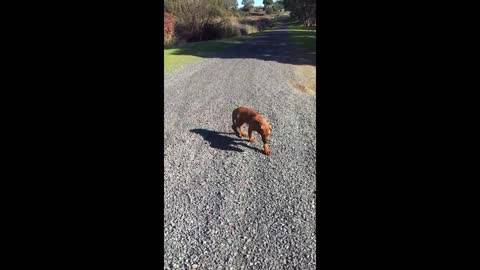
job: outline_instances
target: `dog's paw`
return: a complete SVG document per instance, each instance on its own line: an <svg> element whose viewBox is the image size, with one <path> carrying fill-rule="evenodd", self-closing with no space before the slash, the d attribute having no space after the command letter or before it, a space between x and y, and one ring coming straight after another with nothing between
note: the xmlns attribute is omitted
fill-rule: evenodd
<svg viewBox="0 0 480 270"><path fill-rule="evenodd" d="M270 147L266 144L264 144L264 151L267 156L269 156L271 153Z"/></svg>
<svg viewBox="0 0 480 270"><path fill-rule="evenodd" d="M241 134L242 137L246 137L249 136L245 133L241 133Z"/></svg>

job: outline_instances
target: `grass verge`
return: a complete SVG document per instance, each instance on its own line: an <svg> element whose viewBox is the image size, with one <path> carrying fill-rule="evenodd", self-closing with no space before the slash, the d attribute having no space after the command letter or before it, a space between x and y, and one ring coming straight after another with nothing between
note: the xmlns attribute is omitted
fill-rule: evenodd
<svg viewBox="0 0 480 270"><path fill-rule="evenodd" d="M241 43L248 39L254 38L258 33L255 33L247 35L233 38L200 42L185 44L176 48L168 49L164 49L164 73L166 74L171 72L183 66L200 60L206 57L211 57L229 48L234 45Z"/></svg>
<svg viewBox="0 0 480 270"><path fill-rule="evenodd" d="M316 30L311 28L307 28L297 21L291 21L288 25L288 35L290 44L303 49L304 53L302 51L302 57L308 57L316 58ZM314 65L294 65L293 67L295 79L288 82L291 87L293 88L311 95L316 95L316 64Z"/></svg>
<svg viewBox="0 0 480 270"><path fill-rule="evenodd" d="M288 28L289 38L291 43L303 48L310 52L316 52L316 29L308 28L304 27L300 22L295 21L288 24Z"/></svg>

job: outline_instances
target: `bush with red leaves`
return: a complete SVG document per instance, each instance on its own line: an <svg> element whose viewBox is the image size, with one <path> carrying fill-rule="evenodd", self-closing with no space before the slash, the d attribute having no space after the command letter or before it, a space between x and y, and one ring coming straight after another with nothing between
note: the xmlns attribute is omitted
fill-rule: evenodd
<svg viewBox="0 0 480 270"><path fill-rule="evenodd" d="M175 16L169 13L164 13L164 44L169 43L173 37L174 33L175 17Z"/></svg>

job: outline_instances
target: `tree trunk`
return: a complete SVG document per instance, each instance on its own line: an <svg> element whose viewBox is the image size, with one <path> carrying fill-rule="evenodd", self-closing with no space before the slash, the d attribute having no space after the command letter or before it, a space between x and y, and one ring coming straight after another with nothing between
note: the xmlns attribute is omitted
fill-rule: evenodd
<svg viewBox="0 0 480 270"><path fill-rule="evenodd" d="M195 17L194 15L191 26L191 31L193 34L195 26L196 22Z"/></svg>

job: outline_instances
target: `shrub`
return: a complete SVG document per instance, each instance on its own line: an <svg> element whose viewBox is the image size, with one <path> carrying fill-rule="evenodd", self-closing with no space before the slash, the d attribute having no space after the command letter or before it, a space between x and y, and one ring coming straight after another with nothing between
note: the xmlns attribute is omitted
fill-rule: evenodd
<svg viewBox="0 0 480 270"><path fill-rule="evenodd" d="M239 27L240 33L242 35L247 35L253 33L259 32L259 31L258 27L252 25L244 24Z"/></svg>
<svg viewBox="0 0 480 270"><path fill-rule="evenodd" d="M264 12L264 7L255 7L255 12L260 13Z"/></svg>
<svg viewBox="0 0 480 270"><path fill-rule="evenodd" d="M266 9L265 13L267 14L271 14L274 13L274 9L270 6L269 5Z"/></svg>
<svg viewBox="0 0 480 270"><path fill-rule="evenodd" d="M222 26L221 25L217 23L217 24L212 23L209 23L205 24L203 32L202 40L207 40L218 39L222 38L224 34L224 30Z"/></svg>
<svg viewBox="0 0 480 270"><path fill-rule="evenodd" d="M248 12L245 11L241 9L238 10L239 17L243 17L248 16Z"/></svg>
<svg viewBox="0 0 480 270"><path fill-rule="evenodd" d="M204 30L202 41L203 40L219 39L226 38L234 37L255 32L250 28L246 27L238 22L238 19L234 17L230 17L215 23L211 23L207 24Z"/></svg>
<svg viewBox="0 0 480 270"><path fill-rule="evenodd" d="M223 28L223 37L233 37L242 35L241 32L240 23L239 25L238 19L234 17L230 17L224 21L222 26Z"/></svg>
<svg viewBox="0 0 480 270"><path fill-rule="evenodd" d="M174 35L175 19L175 18L172 14L168 13L164 13L164 45L169 44L171 43Z"/></svg>

